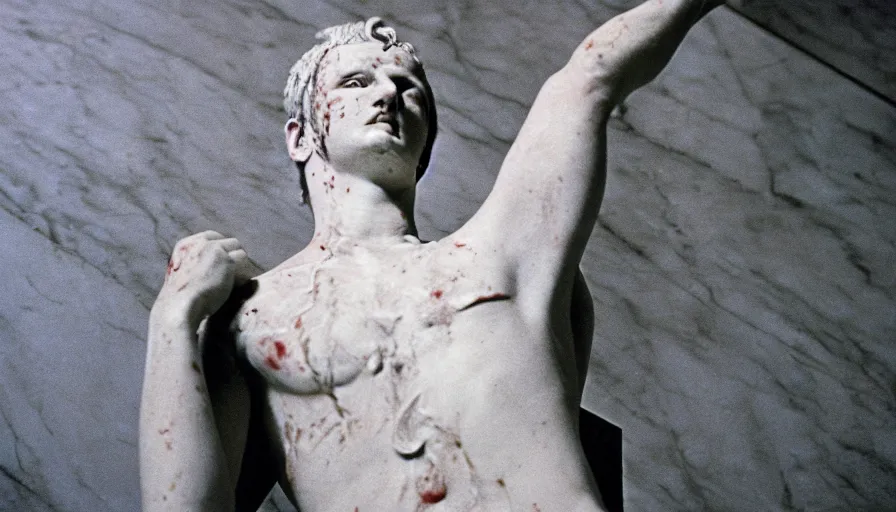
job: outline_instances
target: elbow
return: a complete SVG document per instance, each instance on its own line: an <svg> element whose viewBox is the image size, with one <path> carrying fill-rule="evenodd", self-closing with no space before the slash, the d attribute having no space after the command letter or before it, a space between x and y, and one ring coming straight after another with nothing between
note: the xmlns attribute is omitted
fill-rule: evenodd
<svg viewBox="0 0 896 512"><path fill-rule="evenodd" d="M612 109L618 102L613 93L613 88L614 79L611 70L599 65L586 64L574 55L572 59L561 69L549 78L544 86L554 88L563 88L566 97L579 96L582 100L581 104L592 107L596 112L602 113L604 117L608 117Z"/></svg>

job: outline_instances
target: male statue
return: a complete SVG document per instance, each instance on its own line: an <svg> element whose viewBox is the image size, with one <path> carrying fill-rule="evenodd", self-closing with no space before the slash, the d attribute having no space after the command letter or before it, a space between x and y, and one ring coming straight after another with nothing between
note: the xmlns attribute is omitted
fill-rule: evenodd
<svg viewBox="0 0 896 512"><path fill-rule="evenodd" d="M578 440L577 420L591 340L590 301L577 269L598 212L605 181L606 123L614 106L661 71L692 24L721 1L650 0L599 27L578 46L568 63L546 81L503 164L491 193L476 214L456 232L438 242L420 243L412 217L416 180L427 165L436 129L434 100L413 48L377 19L327 29L324 42L311 50L292 69L286 90L288 153L300 168L304 194L313 211L316 230L309 246L270 271L247 281L243 271L248 260L238 241L210 232L190 236L176 244L162 289L151 313L140 425L141 482L144 510L212 510L255 509L276 480L301 511L598 511L604 506Z"/></svg>

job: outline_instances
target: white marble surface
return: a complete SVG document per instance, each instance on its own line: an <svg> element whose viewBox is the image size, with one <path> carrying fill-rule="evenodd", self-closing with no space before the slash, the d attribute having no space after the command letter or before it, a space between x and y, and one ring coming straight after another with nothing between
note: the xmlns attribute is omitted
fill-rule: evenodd
<svg viewBox="0 0 896 512"><path fill-rule="evenodd" d="M829 0L820 2L815 0L728 0L728 4L764 28L793 44L884 97L892 103L896 102L896 3L891 0Z"/></svg>
<svg viewBox="0 0 896 512"><path fill-rule="evenodd" d="M267 268L294 252L310 235L310 215L297 203L298 183L282 148L280 92L286 71L322 26L377 14L391 20L423 56L440 105L440 131L433 167L422 183L417 207L423 237L436 238L461 225L482 201L538 87L589 30L631 2L605 0L592 8L571 0L546 5L514 2L453 4L391 1L269 2L57 2L3 0L0 21L0 222L3 294L0 319L0 510L137 510L136 415L148 308L160 283L169 249L180 236L211 227L240 238L258 263ZM726 9L699 25L658 83L630 97L610 126L610 177L602 215L583 264L596 302L597 332L585 405L623 428L626 498L628 510L862 510L886 508L896 501L896 299L896 203L896 109Z"/></svg>

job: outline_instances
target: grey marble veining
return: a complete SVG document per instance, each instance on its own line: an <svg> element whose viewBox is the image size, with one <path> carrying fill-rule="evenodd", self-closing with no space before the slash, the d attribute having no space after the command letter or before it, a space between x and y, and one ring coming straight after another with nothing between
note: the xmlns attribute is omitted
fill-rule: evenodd
<svg viewBox="0 0 896 512"><path fill-rule="evenodd" d="M896 3L888 0L840 0L819 2L811 0L772 1L768 0L729 0L728 4L757 23L888 99L892 102L896 101Z"/></svg>
<svg viewBox="0 0 896 512"><path fill-rule="evenodd" d="M422 237L437 238L461 225L483 200L537 90L590 29L633 2L464 3L382 1L278 2L4 2L0 26L0 209L4 291L0 321L0 510L136 510L136 419L146 319L170 250L177 238L209 227L240 238L258 265L268 268L296 251L310 236L310 214L297 203L299 183L282 148L280 93L286 70L324 26L378 14L388 19L419 49L439 102L440 132L432 167L421 184L417 208ZM891 349L896 331L896 250L896 112L888 104L724 8L697 27L658 82L630 97L611 122L608 195L583 264L595 299L598 326L585 405L623 428L626 499L629 510L877 510L896 502L896 353Z"/></svg>

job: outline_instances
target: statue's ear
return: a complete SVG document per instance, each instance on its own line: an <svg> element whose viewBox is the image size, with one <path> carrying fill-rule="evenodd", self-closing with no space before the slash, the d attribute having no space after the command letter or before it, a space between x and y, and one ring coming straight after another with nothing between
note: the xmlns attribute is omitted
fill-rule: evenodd
<svg viewBox="0 0 896 512"><path fill-rule="evenodd" d="M304 129L303 125L295 118L290 118L284 127L286 143L289 155L292 160L303 164L307 162L313 151L312 143L308 139L308 135Z"/></svg>

